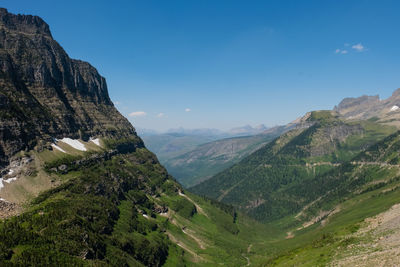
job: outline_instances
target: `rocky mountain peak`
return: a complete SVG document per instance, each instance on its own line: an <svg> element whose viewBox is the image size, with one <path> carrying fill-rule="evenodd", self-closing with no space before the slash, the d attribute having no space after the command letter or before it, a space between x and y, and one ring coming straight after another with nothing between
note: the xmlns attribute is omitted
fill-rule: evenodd
<svg viewBox="0 0 400 267"><path fill-rule="evenodd" d="M40 143L51 142L52 138L61 138L66 137L86 139L95 136L127 137L136 135L133 126L115 108L109 97L106 81L93 66L83 61L71 59L61 46L52 37L48 25L39 17L27 15L16 15L8 13L6 9L0 9L0 137L0 166L7 163L10 157L19 151L32 149Z"/></svg>
<svg viewBox="0 0 400 267"><path fill-rule="evenodd" d="M393 92L391 97L381 100L378 95L372 96L363 95L363 96L356 98L346 98L341 101L333 110L337 112L342 116L347 119L354 120L360 120L374 118L374 120L387 124L398 127L400 127L399 119L400 119L399 107L400 105L400 89L398 89Z"/></svg>
<svg viewBox="0 0 400 267"><path fill-rule="evenodd" d="M0 8L0 28L6 29L23 33L30 34L43 34L51 37L51 34L49 26L44 20L37 16L27 15L19 15L21 14L16 15L8 12L8 10L4 8Z"/></svg>
<svg viewBox="0 0 400 267"><path fill-rule="evenodd" d="M397 89L393 92L391 97L388 99L400 98L400 88Z"/></svg>
<svg viewBox="0 0 400 267"><path fill-rule="evenodd" d="M380 100L378 95L372 96L362 95L364 96L362 96L355 98L345 98L333 109L340 112L342 110L350 108L355 106L364 105L375 104L379 102Z"/></svg>

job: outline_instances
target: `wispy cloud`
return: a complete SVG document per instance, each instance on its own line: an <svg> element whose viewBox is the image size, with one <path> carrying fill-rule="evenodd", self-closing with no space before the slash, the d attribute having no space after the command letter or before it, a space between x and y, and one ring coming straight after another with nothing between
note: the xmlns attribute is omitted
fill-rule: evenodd
<svg viewBox="0 0 400 267"><path fill-rule="evenodd" d="M360 43L357 44L353 45L352 44L352 49L357 50L355 51L361 52L366 50L364 46Z"/></svg>
<svg viewBox="0 0 400 267"><path fill-rule="evenodd" d="M161 112L162 113L159 113L155 116L159 118L165 117L165 114Z"/></svg>
<svg viewBox="0 0 400 267"><path fill-rule="evenodd" d="M192 110L190 108L186 108L185 111L186 112L190 112Z"/></svg>
<svg viewBox="0 0 400 267"><path fill-rule="evenodd" d="M340 49L336 49L335 52L337 54L346 54L349 52L347 50L343 49L344 50Z"/></svg>
<svg viewBox="0 0 400 267"><path fill-rule="evenodd" d="M352 44L346 43L344 44L344 48L338 48L335 50L335 54L347 54L353 50L359 52L367 51L367 50L364 45L361 44L361 43L350 45ZM350 48L351 46L351 50Z"/></svg>
<svg viewBox="0 0 400 267"><path fill-rule="evenodd" d="M146 116L146 112L142 111L135 111L137 112L132 112L128 115L131 117L137 117Z"/></svg>

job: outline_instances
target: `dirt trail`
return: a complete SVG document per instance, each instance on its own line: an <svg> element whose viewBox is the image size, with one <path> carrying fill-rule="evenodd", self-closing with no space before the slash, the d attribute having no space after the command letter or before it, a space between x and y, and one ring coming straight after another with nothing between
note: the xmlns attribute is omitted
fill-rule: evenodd
<svg viewBox="0 0 400 267"><path fill-rule="evenodd" d="M249 257L247 257L243 252L242 256L247 260L247 265L244 266L249 266L251 265L251 261L250 261ZM249 244L248 248L247 249L247 253L248 255L251 251L251 247L252 249L253 244Z"/></svg>
<svg viewBox="0 0 400 267"><path fill-rule="evenodd" d="M362 162L356 161L352 161L351 164L354 165L375 165L383 167L400 167L400 164L392 164L384 162L366 162L360 161Z"/></svg>
<svg viewBox="0 0 400 267"><path fill-rule="evenodd" d="M290 231L285 234L287 234L285 238L285 239L289 239L294 238L294 236L293 232Z"/></svg>
<svg viewBox="0 0 400 267"><path fill-rule="evenodd" d="M202 257L200 256L195 252L189 248L188 247L187 245L181 242L176 238L169 232L167 232L167 234L170 240L189 253L193 256L194 262L205 261L207 261Z"/></svg>
<svg viewBox="0 0 400 267"><path fill-rule="evenodd" d="M179 190L179 195L186 198L188 200L193 204L195 205L196 209L199 213L200 214L201 214L207 217L208 218L209 218L208 216L200 206L194 201L185 194L180 191Z"/></svg>
<svg viewBox="0 0 400 267"><path fill-rule="evenodd" d="M194 240L195 240L198 245L200 248L201 249L206 249L206 244L200 239L194 235L195 232L189 229L182 229L182 232L189 236L190 237Z"/></svg>

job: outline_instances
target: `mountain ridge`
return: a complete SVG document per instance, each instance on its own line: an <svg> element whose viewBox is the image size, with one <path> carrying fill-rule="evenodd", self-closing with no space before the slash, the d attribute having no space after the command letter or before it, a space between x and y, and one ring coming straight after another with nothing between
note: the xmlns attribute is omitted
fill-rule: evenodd
<svg viewBox="0 0 400 267"><path fill-rule="evenodd" d="M337 105L332 109L337 112L343 116L348 119L353 120L369 119L374 118L382 123L399 127L397 121L399 120L398 107L400 107L400 89L398 89L393 92L391 96L386 99L380 99L378 95L372 96L363 95L363 96L352 98L345 98Z"/></svg>

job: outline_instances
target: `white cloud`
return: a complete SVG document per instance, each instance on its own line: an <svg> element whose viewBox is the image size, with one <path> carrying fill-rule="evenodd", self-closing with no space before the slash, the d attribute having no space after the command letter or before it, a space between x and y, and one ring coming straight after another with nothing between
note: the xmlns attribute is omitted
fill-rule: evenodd
<svg viewBox="0 0 400 267"><path fill-rule="evenodd" d="M162 113L157 114L156 116L159 118L165 117L165 114L161 112Z"/></svg>
<svg viewBox="0 0 400 267"><path fill-rule="evenodd" d="M351 49L356 50L354 51L360 52L367 51L367 49L360 43L352 45L351 44ZM338 48L335 50L335 54L347 54L351 52L353 50L345 49ZM350 44L346 43L345 42L344 47L350 47Z"/></svg>
<svg viewBox="0 0 400 267"><path fill-rule="evenodd" d="M186 108L185 111L186 112L190 112L192 110L190 108Z"/></svg>
<svg viewBox="0 0 400 267"><path fill-rule="evenodd" d="M145 116L146 114L146 112L142 111L135 111L137 112L132 112L128 115L131 117L136 117Z"/></svg>
<svg viewBox="0 0 400 267"><path fill-rule="evenodd" d="M346 50L336 49L335 52L337 54L346 54L349 52Z"/></svg>
<svg viewBox="0 0 400 267"><path fill-rule="evenodd" d="M352 48L359 52L365 51L365 47L360 43L353 45Z"/></svg>

